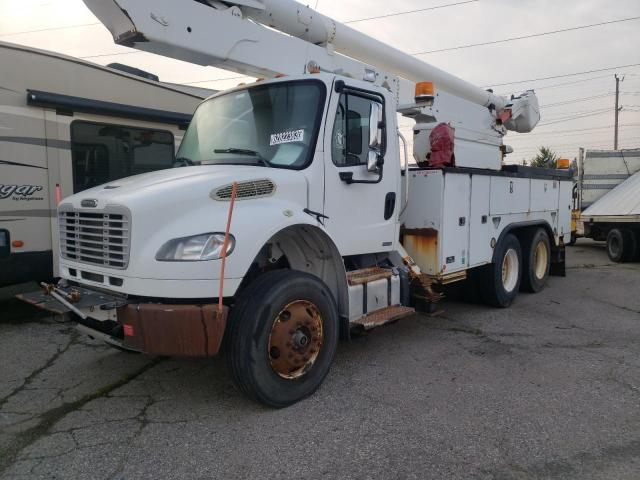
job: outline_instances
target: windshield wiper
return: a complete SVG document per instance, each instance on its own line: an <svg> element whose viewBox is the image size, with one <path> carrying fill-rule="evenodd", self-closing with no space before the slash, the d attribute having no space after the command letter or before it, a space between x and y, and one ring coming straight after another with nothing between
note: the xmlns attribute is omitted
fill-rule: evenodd
<svg viewBox="0 0 640 480"><path fill-rule="evenodd" d="M177 157L174 162L173 165L174 168L190 166L196 165L195 164L190 158L186 157Z"/></svg>
<svg viewBox="0 0 640 480"><path fill-rule="evenodd" d="M250 156L255 157L260 164L267 166L271 165L269 161L264 158L259 152L249 149L235 148L231 148L219 149L215 149L213 153L220 154L226 153L233 154L238 154Z"/></svg>

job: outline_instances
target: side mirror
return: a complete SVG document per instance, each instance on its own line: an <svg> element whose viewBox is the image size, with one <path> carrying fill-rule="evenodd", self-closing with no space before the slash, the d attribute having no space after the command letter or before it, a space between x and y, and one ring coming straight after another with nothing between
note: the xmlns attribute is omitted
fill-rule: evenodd
<svg viewBox="0 0 640 480"><path fill-rule="evenodd" d="M369 127L369 148L374 149L380 149L382 145L382 140L383 132L381 126L383 119L383 107L381 103L375 102L371 102L370 108Z"/></svg>

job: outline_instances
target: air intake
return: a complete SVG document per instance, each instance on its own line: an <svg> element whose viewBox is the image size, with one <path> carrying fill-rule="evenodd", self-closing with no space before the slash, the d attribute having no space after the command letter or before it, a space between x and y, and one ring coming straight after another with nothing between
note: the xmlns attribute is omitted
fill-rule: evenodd
<svg viewBox="0 0 640 480"><path fill-rule="evenodd" d="M270 196L275 192L276 186L270 179L262 179L260 180L244 181L238 183L236 198L237 200L257 198ZM211 193L211 198L218 201L229 201L231 197L232 185L230 184L219 188Z"/></svg>

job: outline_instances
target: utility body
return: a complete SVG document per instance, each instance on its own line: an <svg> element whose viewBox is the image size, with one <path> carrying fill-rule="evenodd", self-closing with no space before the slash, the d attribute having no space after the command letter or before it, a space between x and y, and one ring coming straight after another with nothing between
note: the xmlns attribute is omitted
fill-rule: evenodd
<svg viewBox="0 0 640 480"><path fill-rule="evenodd" d="M531 131L539 120L538 102L532 90L507 99L474 86L289 0L197 1L84 0L113 35L117 43L197 63L269 78L214 95L198 107L177 154L190 166L127 178L63 199L58 212L61 231L61 283L55 292L76 315L82 328L119 347L154 354L215 356L224 339L232 373L239 387L252 398L275 407L286 406L314 392L327 374L340 336L379 326L420 310L429 310L441 297L443 284L469 279L475 283L488 303L502 307L510 305L520 289L536 292L543 288L549 272L564 273L564 242L570 234L572 180L566 172L502 166L504 156L510 149L501 141L508 130ZM398 129L398 114L414 119L414 166L410 166L408 144Z"/></svg>

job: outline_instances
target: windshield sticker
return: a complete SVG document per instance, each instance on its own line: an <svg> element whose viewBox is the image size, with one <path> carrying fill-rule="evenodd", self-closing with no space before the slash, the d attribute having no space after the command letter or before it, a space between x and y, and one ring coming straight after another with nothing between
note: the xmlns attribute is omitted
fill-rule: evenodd
<svg viewBox="0 0 640 480"><path fill-rule="evenodd" d="M304 139L304 132L303 128L298 130L293 130L275 134L271 134L270 139L270 146L288 143L298 142L302 142Z"/></svg>

